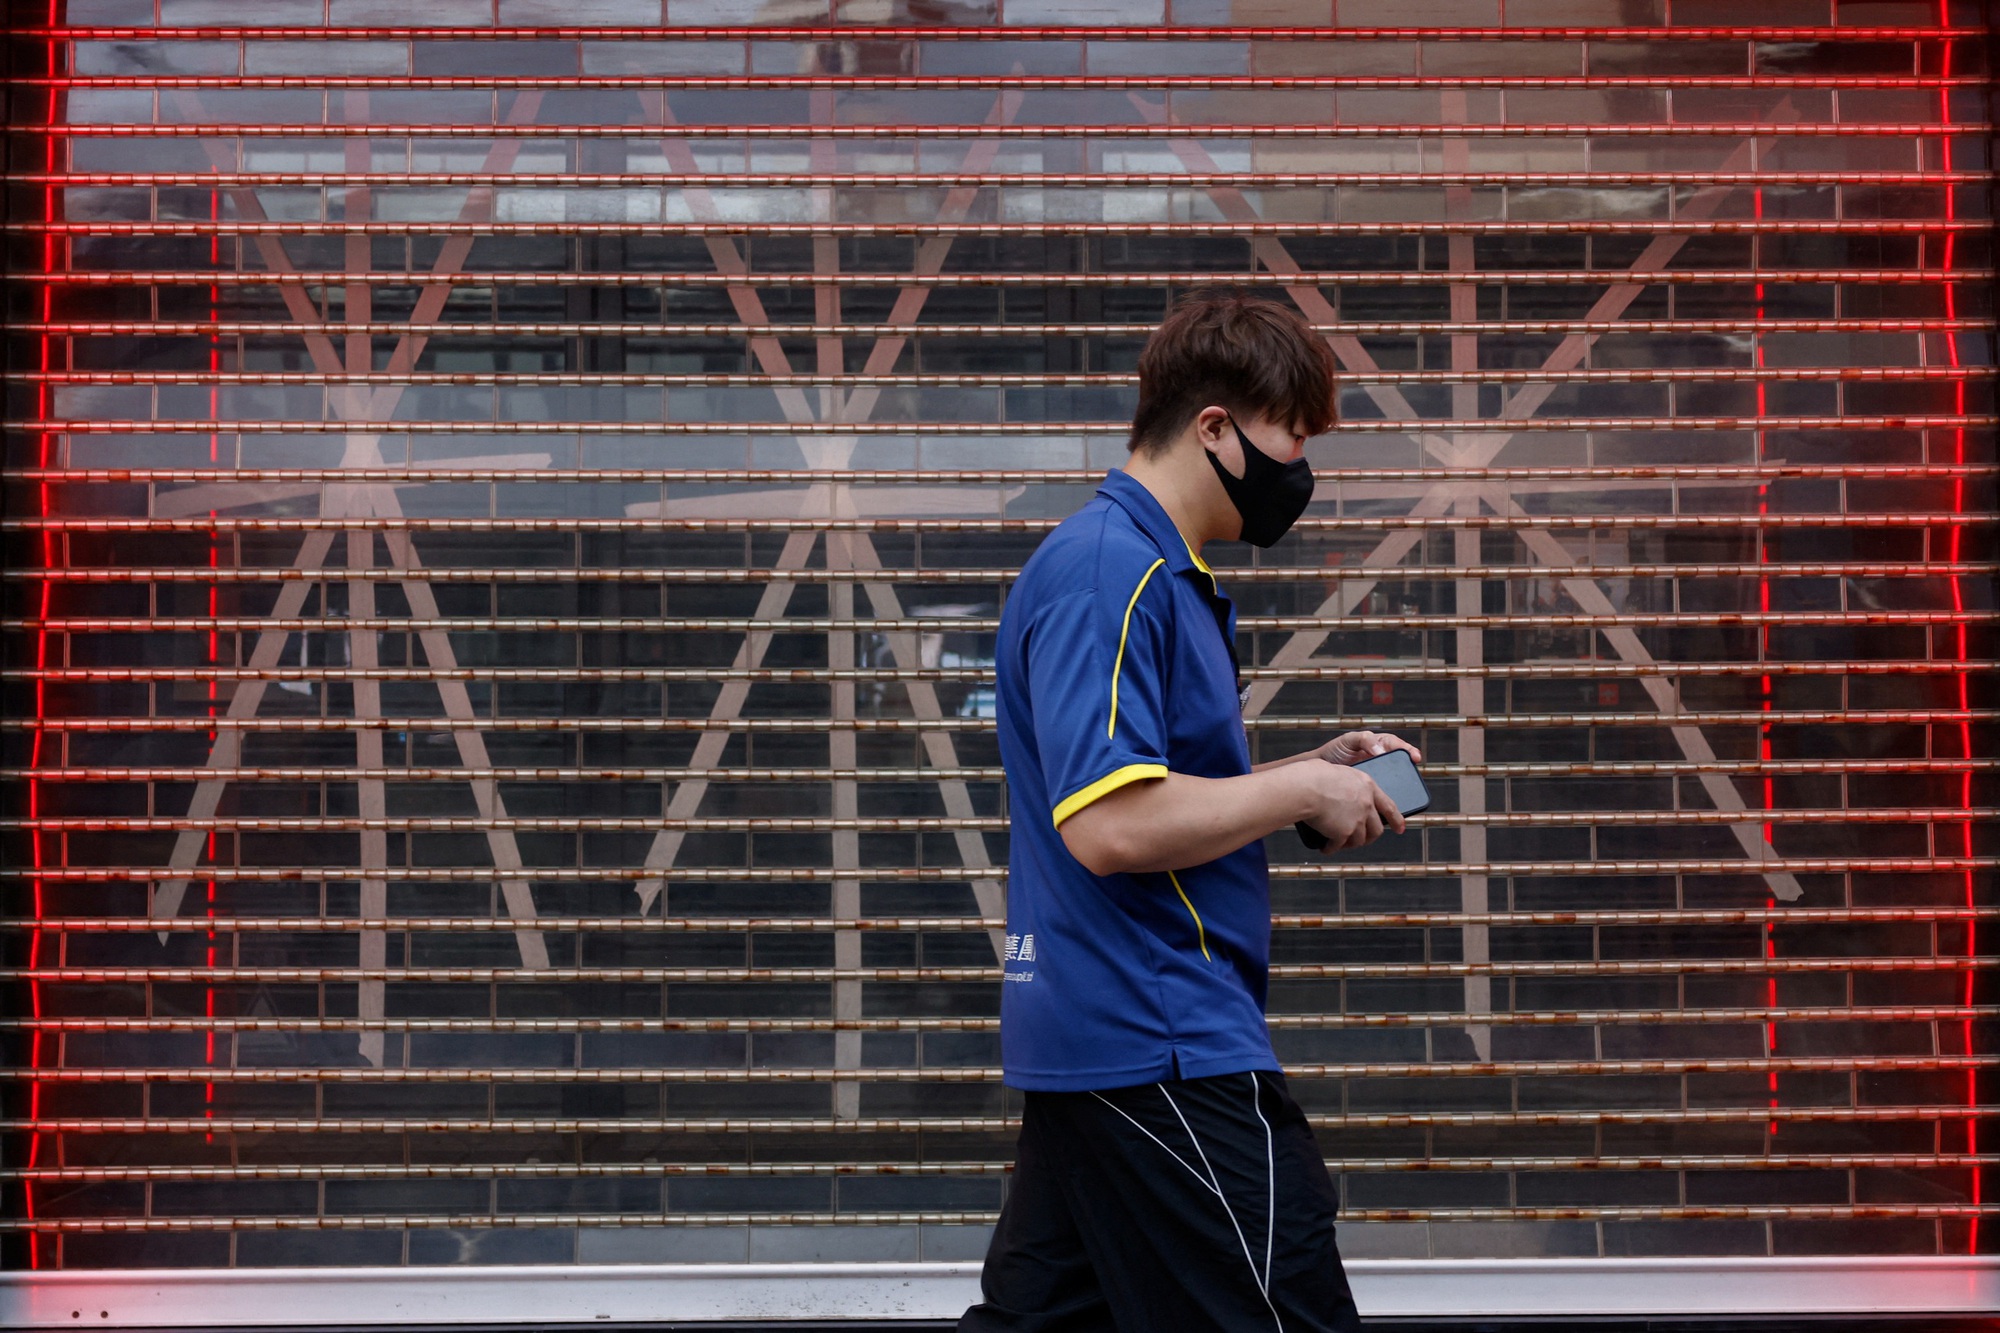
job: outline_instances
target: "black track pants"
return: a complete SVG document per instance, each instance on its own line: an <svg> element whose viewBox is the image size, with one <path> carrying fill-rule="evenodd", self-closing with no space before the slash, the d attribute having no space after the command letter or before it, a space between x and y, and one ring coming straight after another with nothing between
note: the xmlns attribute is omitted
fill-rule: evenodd
<svg viewBox="0 0 2000 1333"><path fill-rule="evenodd" d="M982 1302L962 1316L958 1333L1095 1333L1171 1333L1356 1330L1360 1324L1335 1244L1336 1195L1309 1126L1278 1073L1242 1073L1093 1092L1027 1094L1014 1181L983 1267Z"/></svg>

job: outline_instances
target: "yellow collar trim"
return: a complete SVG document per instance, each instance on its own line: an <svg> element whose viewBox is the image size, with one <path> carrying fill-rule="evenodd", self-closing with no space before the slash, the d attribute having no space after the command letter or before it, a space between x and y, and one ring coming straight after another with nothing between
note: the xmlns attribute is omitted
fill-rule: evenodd
<svg viewBox="0 0 2000 1333"><path fill-rule="evenodd" d="M1193 563L1213 581L1215 577L1213 570L1193 549L1184 536L1177 531L1183 542L1184 547Z"/></svg>

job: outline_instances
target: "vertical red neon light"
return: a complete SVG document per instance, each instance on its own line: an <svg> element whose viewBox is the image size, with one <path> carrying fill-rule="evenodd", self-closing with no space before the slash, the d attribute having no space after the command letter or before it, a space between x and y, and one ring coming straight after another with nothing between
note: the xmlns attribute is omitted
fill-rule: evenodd
<svg viewBox="0 0 2000 1333"><path fill-rule="evenodd" d="M218 375L221 363L219 329L212 327L209 337L209 417L212 423L220 419ZM214 624L219 614L219 585L213 581L208 585L207 612L211 623L206 644L208 663L220 665L219 633ZM204 1033L205 1064L212 1068L216 1062L216 1037L212 1023L216 1013L215 989L211 986L204 988L204 1014L211 1024ZM212 920L216 915L217 882L213 877L206 881L206 915ZM206 936L205 966L212 971L217 963L216 935L211 927ZM218 228L210 237L210 271L220 272L220 236ZM212 570L219 566L219 533L210 529L207 559ZM219 286L209 285L209 318L212 326L219 324ZM217 681L212 675L207 682L207 705L210 718L217 716ZM215 1084L208 1082L203 1086L204 1117L213 1120ZM206 841L207 860L212 868L216 864L217 832L211 828ZM209 438L210 467L219 467L219 435L212 431ZM219 221L219 191L210 191L210 221ZM211 753L218 737L212 729L208 736ZM212 1142L212 1134L205 1137L205 1142ZM211 508L210 517L215 519L216 511Z"/></svg>
<svg viewBox="0 0 2000 1333"><path fill-rule="evenodd" d="M1771 724L1767 721L1759 726L1759 758L1766 768L1762 778L1763 807L1767 813L1775 809L1775 782L1768 766L1773 757ZM1765 619L1758 627L1759 660L1768 664L1771 648L1771 631L1768 618L1772 606L1769 576L1760 574L1758 585L1758 611ZM1755 405L1760 427L1756 434L1756 462L1761 466L1766 462L1766 435L1760 424L1768 413L1768 384L1761 376L1755 380ZM1758 561L1761 566L1769 562L1769 531L1762 523L1768 512L1769 480L1762 480L1758 490L1759 526L1756 541ZM1774 708L1772 676L1767 672L1760 676L1760 708L1766 714ZM1766 1017L1764 1032L1767 1058L1775 1059L1777 1042L1775 1018ZM1765 957L1776 958L1774 922L1767 917L1762 929ZM1761 328L1753 340L1753 366L1760 373L1766 365L1764 337ZM1766 1073L1770 1108L1775 1112L1779 1104L1779 1080L1775 1067ZM1766 975L1766 1008L1776 1010L1779 998L1775 972ZM1760 281L1755 288L1755 320L1761 325L1766 318L1765 287ZM1758 222L1764 218L1764 192L1760 186L1753 193L1753 214ZM1773 847L1774 822L1767 818L1760 832L1765 843ZM1776 1116L1767 1123L1768 1136L1775 1136L1780 1128ZM1766 895L1766 912L1774 912L1777 905L1775 896ZM1761 239L1753 243L1761 265Z"/></svg>
<svg viewBox="0 0 2000 1333"><path fill-rule="evenodd" d="M1954 655L1960 666L1955 674L1957 705L1962 715L1959 727L1959 758L1970 761L1971 749L1968 628L1963 619L1965 603L1962 577L1955 571L1949 580L1956 623L1952 628ZM1970 912L1977 906L1976 877L1969 863L1975 849L1970 818L1958 821L1961 854L1968 863L1963 875L1964 895L1968 916L1965 925L1965 947L1968 963L1963 985L1963 1002L1969 1011L1976 997L1975 974L1970 961L1976 954L1976 922ZM1945 38L1940 72L1948 85L1940 90L1940 168L1947 176L1953 169L1952 107L1949 87L1955 39ZM1942 240L1943 294L1946 319L1957 319L1956 283L1950 272L1955 266L1955 232L1948 225ZM1952 513L1965 513L1966 432L1962 425L1954 430L1953 465L1960 470L1952 479ZM1977 1109L1979 1101L1976 1072L1969 1068L1966 1075L1965 1153L1977 1154ZM1978 1254L1981 1171L1976 1161L1970 1170L1970 1201L1974 1209L1968 1227L1968 1254ZM1948 559L1956 566L1963 554L1963 526L1954 522L1947 535ZM1968 761L1961 771L1959 798L1961 807L1969 812L1973 802L1973 771ZM1963 367L1956 329L1948 328L1944 340L1948 363L1955 372ZM1968 408L1964 378L1953 376L1954 412L1962 418ZM1969 1012L1960 1024L1964 1055L1973 1054L1974 1026ZM1943 186L1947 224L1956 220L1956 189L1948 180ZM1939 0L1940 25L1950 26L1951 0Z"/></svg>
<svg viewBox="0 0 2000 1333"><path fill-rule="evenodd" d="M57 272L57 236L45 230L42 246L41 320L36 395L38 420L51 420L52 392L49 377L52 366L53 275ZM43 877L45 856L39 820L42 806L39 780L33 775L45 759L45 731L39 724L33 732L28 760L27 807L30 826L32 912L38 923L46 915ZM52 220L56 214L54 175L57 168L55 128L60 95L54 84L59 72L56 39L46 42L46 71L50 84L47 95L43 169L49 182L43 189L42 218ZM35 658L35 719L39 723L48 717L45 674L48 662L47 622L51 611L52 580L44 576L39 585ZM44 932L38 929L29 935L30 1017L37 1023L30 1036L29 1068L44 1068L43 1004L38 982L31 978L43 963ZM29 1084L28 1117L31 1123L26 1163L31 1172L41 1158L42 1136L39 1131L42 1084L36 1079ZM52 466L52 434L45 429L37 435L37 467L45 472L37 487L38 511L45 518L51 509L46 470ZM44 525L41 535L41 562L44 572L57 568L54 534ZM29 1268L43 1267L39 1232L28 1231ZM24 1217L31 1222L35 1216L34 1183L31 1176L23 1185ZM48 19L51 28L59 22L61 0L49 0Z"/></svg>

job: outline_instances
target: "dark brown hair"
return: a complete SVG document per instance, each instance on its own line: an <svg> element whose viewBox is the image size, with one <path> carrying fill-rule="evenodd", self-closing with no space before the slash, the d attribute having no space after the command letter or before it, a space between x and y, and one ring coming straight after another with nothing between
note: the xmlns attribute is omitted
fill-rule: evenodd
<svg viewBox="0 0 2000 1333"><path fill-rule="evenodd" d="M1335 420L1335 364L1329 348L1298 313L1272 301L1222 289L1194 292L1176 304L1142 350L1139 361L1139 398L1128 446L1133 452L1159 454L1205 406L1216 405L1243 419L1258 416L1289 425L1297 422L1308 436L1323 433Z"/></svg>

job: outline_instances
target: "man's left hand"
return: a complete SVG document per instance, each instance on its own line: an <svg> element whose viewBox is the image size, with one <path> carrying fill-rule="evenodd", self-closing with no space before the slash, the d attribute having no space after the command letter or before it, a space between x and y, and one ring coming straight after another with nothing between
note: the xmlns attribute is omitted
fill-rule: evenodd
<svg viewBox="0 0 2000 1333"><path fill-rule="evenodd" d="M1351 765L1396 749L1407 750L1414 762L1422 762L1421 750L1394 735L1369 731L1356 731L1343 734L1322 746L1316 753L1321 758L1336 764Z"/></svg>

